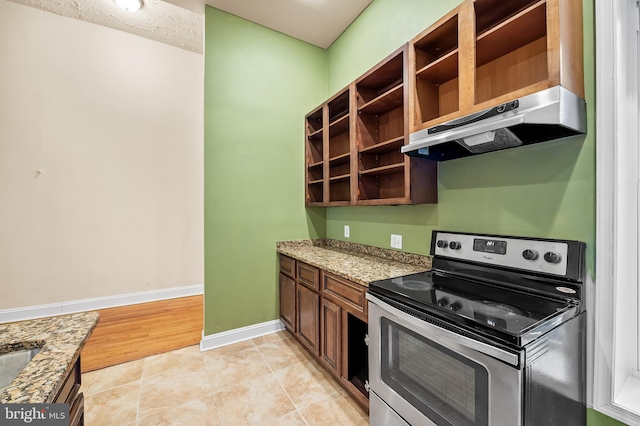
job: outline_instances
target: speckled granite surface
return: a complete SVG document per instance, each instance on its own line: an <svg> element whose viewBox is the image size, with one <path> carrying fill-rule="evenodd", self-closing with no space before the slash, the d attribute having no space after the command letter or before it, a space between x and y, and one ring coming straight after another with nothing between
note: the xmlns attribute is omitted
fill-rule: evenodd
<svg viewBox="0 0 640 426"><path fill-rule="evenodd" d="M4 324L0 324L0 354L18 350L42 347L40 351L20 374L0 395L0 403L45 403L52 402L63 383L64 378L73 366L73 361L80 352L97 324L99 315L95 312L87 312Z"/></svg>
<svg viewBox="0 0 640 426"><path fill-rule="evenodd" d="M401 276L425 271L431 269L431 261L429 257L392 250L329 239L320 240L299 240L278 242L275 247L278 253L288 256L365 286L373 281Z"/></svg>

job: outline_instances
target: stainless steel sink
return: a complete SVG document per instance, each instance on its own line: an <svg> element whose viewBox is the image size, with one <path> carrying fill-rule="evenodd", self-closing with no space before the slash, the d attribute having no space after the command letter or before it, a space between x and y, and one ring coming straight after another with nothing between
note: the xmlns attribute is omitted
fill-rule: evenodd
<svg viewBox="0 0 640 426"><path fill-rule="evenodd" d="M33 358L39 352L41 348L33 348L33 349L14 351L3 354L0 354L0 392L4 391L11 383L22 371Z"/></svg>

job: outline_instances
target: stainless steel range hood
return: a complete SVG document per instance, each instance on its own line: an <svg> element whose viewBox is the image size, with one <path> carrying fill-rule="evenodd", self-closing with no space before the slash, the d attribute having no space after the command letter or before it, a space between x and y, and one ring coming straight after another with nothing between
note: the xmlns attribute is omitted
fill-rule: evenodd
<svg viewBox="0 0 640 426"><path fill-rule="evenodd" d="M541 142L586 133L586 105L583 99L561 86L556 86L494 107L483 111L410 134L410 143L402 147L402 152L417 157L443 161Z"/></svg>

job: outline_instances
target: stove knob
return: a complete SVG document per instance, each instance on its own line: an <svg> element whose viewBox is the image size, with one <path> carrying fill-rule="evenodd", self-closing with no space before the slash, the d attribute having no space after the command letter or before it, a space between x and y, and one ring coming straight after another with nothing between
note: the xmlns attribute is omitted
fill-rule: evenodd
<svg viewBox="0 0 640 426"><path fill-rule="evenodd" d="M444 240L438 240L437 243L437 247L442 248L447 248L448 246L448 242Z"/></svg>
<svg viewBox="0 0 640 426"><path fill-rule="evenodd" d="M453 250L459 250L461 248L461 244L459 242L451 241L453 242L449 243L449 247Z"/></svg>
<svg viewBox="0 0 640 426"><path fill-rule="evenodd" d="M445 296L437 301L437 305L441 307L444 307L448 305L449 303L448 299Z"/></svg>
<svg viewBox="0 0 640 426"><path fill-rule="evenodd" d="M549 263L556 264L560 263L562 259L561 255L557 253L552 252L548 252L544 254L544 260Z"/></svg>
<svg viewBox="0 0 640 426"><path fill-rule="evenodd" d="M534 261L538 259L539 255L537 251L529 249L525 250L522 253L523 258L527 260Z"/></svg>
<svg viewBox="0 0 640 426"><path fill-rule="evenodd" d="M450 310L454 311L454 312L459 310L462 308L462 304L459 302L453 302L449 307Z"/></svg>

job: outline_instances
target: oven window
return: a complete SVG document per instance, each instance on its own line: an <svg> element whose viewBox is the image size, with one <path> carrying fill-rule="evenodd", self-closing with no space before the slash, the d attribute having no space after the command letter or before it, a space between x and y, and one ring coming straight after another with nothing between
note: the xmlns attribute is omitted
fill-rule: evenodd
<svg viewBox="0 0 640 426"><path fill-rule="evenodd" d="M488 373L484 367L382 316L381 321L381 375L384 382L439 426L473 426L488 425Z"/></svg>

